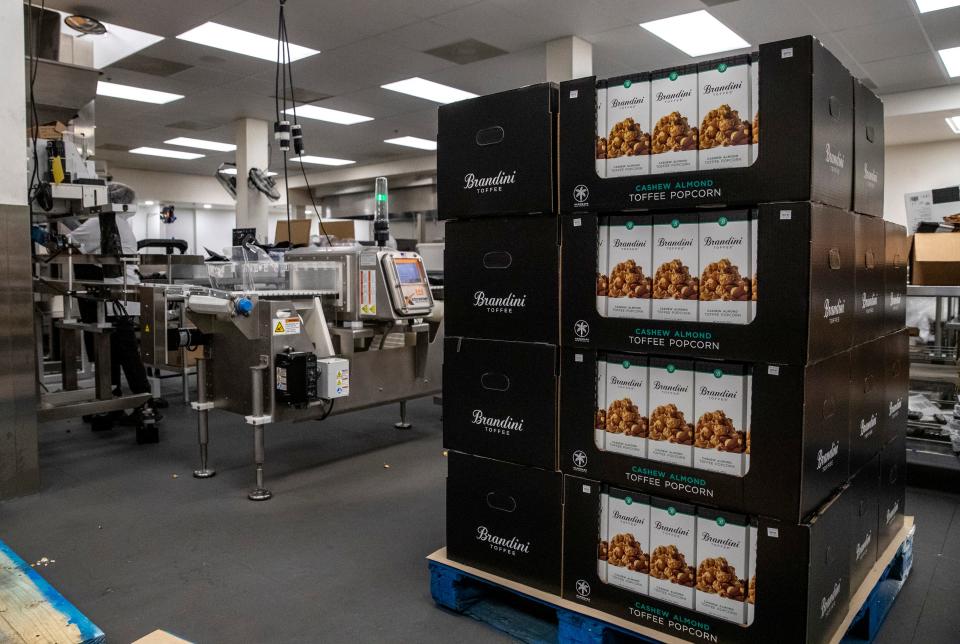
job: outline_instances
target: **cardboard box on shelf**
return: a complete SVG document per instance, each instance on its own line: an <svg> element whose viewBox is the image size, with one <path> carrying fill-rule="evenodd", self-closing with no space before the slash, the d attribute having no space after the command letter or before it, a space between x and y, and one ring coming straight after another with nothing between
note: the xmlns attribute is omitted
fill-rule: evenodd
<svg viewBox="0 0 960 644"><path fill-rule="evenodd" d="M878 516L880 501L880 456L876 453L851 479L848 489L844 495L849 507L848 514L852 529L849 550L851 577L850 587L854 591L859 587L878 558Z"/></svg>
<svg viewBox="0 0 960 644"><path fill-rule="evenodd" d="M804 364L832 356L852 346L854 306L854 214L821 204L800 202L763 204L758 207L756 296L752 323L736 324L689 320L627 319L604 317L597 312L597 281L594 267L597 260L598 236L607 217L587 214L560 218L562 283L561 346L695 357ZM659 221L659 217L637 213L630 216L634 221L650 220Z"/></svg>
<svg viewBox="0 0 960 644"><path fill-rule="evenodd" d="M884 140L884 110L882 101L860 81L853 79L854 95L853 210L857 212L882 218L884 202Z"/></svg>
<svg viewBox="0 0 960 644"><path fill-rule="evenodd" d="M908 269L911 243L903 226L885 221L884 226L885 251L884 274L883 333L891 333L905 327L907 273Z"/></svg>
<svg viewBox="0 0 960 644"><path fill-rule="evenodd" d="M444 344L443 380L445 384L443 399L443 424L444 448L549 470L556 469L557 441L558 351L555 345L448 337Z"/></svg>
<svg viewBox="0 0 960 644"><path fill-rule="evenodd" d="M555 214L557 88L555 84L541 83L440 106L438 112L437 190L438 210L441 219L467 218L476 216L518 214ZM594 93L591 92L591 133L595 127ZM596 175L594 157L591 153L591 173Z"/></svg>
<svg viewBox="0 0 960 644"><path fill-rule="evenodd" d="M904 522L905 503L906 449L905 436L901 435L895 438L882 449L880 456L880 479L878 523L878 551L883 552L899 532Z"/></svg>
<svg viewBox="0 0 960 644"><path fill-rule="evenodd" d="M872 216L855 214L855 285L853 343L857 344L871 340L883 334L884 321L883 317L885 265L885 232L883 220Z"/></svg>
<svg viewBox="0 0 960 644"><path fill-rule="evenodd" d="M559 253L556 217L487 217L446 223L445 268L445 331L447 335L478 338L557 344L559 301ZM595 245L590 258L591 294L595 290L593 271L597 250ZM596 310L596 295L591 295L591 309Z"/></svg>
<svg viewBox="0 0 960 644"><path fill-rule="evenodd" d="M886 396L885 354L887 341L884 337L856 346L851 351L850 408L849 442L850 446L850 474L856 473L878 453L883 443L883 436L887 411Z"/></svg>
<svg viewBox="0 0 960 644"><path fill-rule="evenodd" d="M610 487L594 479L565 476L564 515L563 598L689 641L709 641L723 644L786 641L824 642L838 627L847 611L850 596L849 549L851 528L845 492L828 499L807 522L797 523L750 516L756 526L745 530L743 517L696 508L707 522L711 520L718 530L711 530L711 537L720 536L723 550L737 553L726 560L728 573L734 557L738 586L750 586L750 579L755 579L752 605L748 591L746 608L731 600L721 609L717 594L654 578L653 570L658 544L675 545L675 550L660 550L661 555L673 556L677 570L681 569L680 553L684 554L685 572L694 572L694 561L705 562L698 554L684 550L691 547L683 532L695 522L686 520L685 506L651 496L651 575L648 595L604 581L598 574L597 554L601 536L598 518L602 516L602 499L610 494ZM680 605L678 599L687 593L693 594L693 605ZM703 546L703 540L691 545L695 552L699 546L720 557L719 550ZM665 584L667 599L654 591ZM739 540L750 542L747 549L733 543ZM721 528L717 518L731 518ZM656 522L661 521L660 536L656 536ZM717 569L716 555L710 564Z"/></svg>
<svg viewBox="0 0 960 644"><path fill-rule="evenodd" d="M739 513L763 515L797 523L806 517L847 481L849 470L849 442L848 437L850 365L850 351L805 367L773 363L715 363L715 369L732 373L749 370L750 426L759 430L749 438L750 466L742 475L736 468L746 448L743 443L731 444L729 453L719 454L708 462L702 458L687 465L652 458L656 441L648 441L648 456L640 457L598 448L595 427L597 398L593 390L599 368L614 369L601 353L564 348L561 355L560 378L560 403L563 410L559 421L560 469L566 474L602 480L620 488ZM702 411L714 413L718 407L714 396L698 396L693 402L692 418L699 418ZM672 359L650 357L652 388L658 364L672 364ZM714 379L713 372L707 373L708 361L697 361L698 371ZM720 455L730 459L730 470L719 471ZM685 447L668 443L663 449ZM654 398L651 393L649 406L653 410ZM707 406L702 410L695 407L698 402Z"/></svg>
<svg viewBox="0 0 960 644"><path fill-rule="evenodd" d="M675 133L688 133L701 125L697 118L675 106L664 112L657 109L657 93L676 94L660 87L662 74L655 74L651 90L653 140L650 177L599 177L595 170L595 101L597 78L591 77L563 82L560 88L559 152L560 156L559 209L562 214L716 206L740 207L762 202L811 200L849 209L853 198L853 85L850 74L828 50L811 36L760 44L758 101L764 110L763 132L754 161L750 166L696 170L696 152L675 151L658 155L657 125L664 116L673 118ZM696 74L678 74L674 85ZM694 158L683 164L684 155Z"/></svg>
<svg viewBox="0 0 960 644"><path fill-rule="evenodd" d="M554 594L560 594L563 493L562 477L559 473L451 451L448 456L446 511L447 556L451 559ZM595 549L590 562L596 560ZM595 517L592 522L595 530L597 524Z"/></svg>
<svg viewBox="0 0 960 644"><path fill-rule="evenodd" d="M960 234L946 233L915 233L913 237L911 256L911 267L910 279L912 284L936 286L951 285L960 285Z"/></svg>

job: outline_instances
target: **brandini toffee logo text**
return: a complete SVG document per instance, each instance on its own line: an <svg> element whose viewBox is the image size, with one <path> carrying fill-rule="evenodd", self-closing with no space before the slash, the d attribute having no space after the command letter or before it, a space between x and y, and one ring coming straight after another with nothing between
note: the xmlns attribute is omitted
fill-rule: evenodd
<svg viewBox="0 0 960 644"><path fill-rule="evenodd" d="M825 143L825 162L839 169L845 168L845 154L841 151L836 152L832 151L830 143Z"/></svg>
<svg viewBox="0 0 960 644"><path fill-rule="evenodd" d="M831 593L827 596L822 598L820 604L820 611L821 609L820 617L823 618L831 612L839 595L841 587L841 582L837 581L834 585Z"/></svg>
<svg viewBox="0 0 960 644"><path fill-rule="evenodd" d="M703 94L711 95L709 94L727 93L739 90L742 86L742 82L730 82L723 85L719 85L715 86L710 84L705 84L701 90Z"/></svg>
<svg viewBox="0 0 960 644"><path fill-rule="evenodd" d="M656 98L657 102L674 101L690 97L692 94L691 90L684 89L676 92L670 93L658 92Z"/></svg>
<svg viewBox="0 0 960 644"><path fill-rule="evenodd" d="M825 452L822 449L818 450L817 457L817 470L825 470L826 468L839 453L839 443L835 440L829 449Z"/></svg>
<svg viewBox="0 0 960 644"><path fill-rule="evenodd" d="M509 431L513 430L518 431L522 431L524 422L523 418L518 420L509 415L504 418L487 417L481 409L475 409L472 414L472 422L473 424L495 429Z"/></svg>
<svg viewBox="0 0 960 644"><path fill-rule="evenodd" d="M477 527L476 534L476 539L481 542L489 544L493 549L513 555L518 553L529 554L530 550L530 542L524 542L515 537L508 538L496 535L490 532L487 527L482 525Z"/></svg>
<svg viewBox="0 0 960 644"><path fill-rule="evenodd" d="M845 302L842 298L838 299L836 303L832 304L830 299L828 298L824 300L824 318L828 319L839 316L844 314L845 310Z"/></svg>
<svg viewBox="0 0 960 644"><path fill-rule="evenodd" d="M525 308L526 304L527 294L517 295L511 292L504 296L497 297L489 296L483 291L476 291L474 295L473 302L474 307L486 309L488 312L501 313L511 313L514 309L521 308Z"/></svg>
<svg viewBox="0 0 960 644"><path fill-rule="evenodd" d="M495 176L477 177L474 172L466 174L464 178L464 190L475 190L479 194L491 192L502 192L503 186L515 184L517 171L508 172L500 171Z"/></svg>
<svg viewBox="0 0 960 644"><path fill-rule="evenodd" d="M637 96L626 100L615 98L610 102L610 106L616 108L625 108L645 104L645 97L641 97Z"/></svg>

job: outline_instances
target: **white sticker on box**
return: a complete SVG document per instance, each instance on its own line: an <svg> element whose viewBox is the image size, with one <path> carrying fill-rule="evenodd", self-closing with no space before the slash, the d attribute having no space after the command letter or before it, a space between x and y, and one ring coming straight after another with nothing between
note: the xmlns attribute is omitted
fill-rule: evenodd
<svg viewBox="0 0 960 644"><path fill-rule="evenodd" d="M573 226L575 227L579 227L583 224L581 218L575 218L573 221Z"/></svg>
<svg viewBox="0 0 960 644"><path fill-rule="evenodd" d="M790 210L781 210L780 213L780 219L783 220L791 220L792 218L792 211Z"/></svg>
<svg viewBox="0 0 960 644"><path fill-rule="evenodd" d="M295 335L301 333L301 321L299 317L293 317L289 318L278 318L273 321L273 336L284 335Z"/></svg>
<svg viewBox="0 0 960 644"><path fill-rule="evenodd" d="M592 489L590 485L583 485L582 488L582 492L586 494L587 494L591 493Z"/></svg>
<svg viewBox="0 0 960 644"><path fill-rule="evenodd" d="M785 48L781 50L781 58L783 59L788 58L792 58L793 56L793 49L792 47L790 48Z"/></svg>
<svg viewBox="0 0 960 644"><path fill-rule="evenodd" d="M574 360L578 363L582 363L584 360L584 356L581 354L576 354Z"/></svg>
<svg viewBox="0 0 960 644"><path fill-rule="evenodd" d="M775 538L779 538L779 532L777 528L770 527L767 529L767 533L768 537Z"/></svg>
<svg viewBox="0 0 960 644"><path fill-rule="evenodd" d="M779 366L770 365L772 366L768 366L768 375L777 376L779 375Z"/></svg>
<svg viewBox="0 0 960 644"><path fill-rule="evenodd" d="M569 93L569 97L570 99L574 99L578 98L579 92L578 90L571 90Z"/></svg>

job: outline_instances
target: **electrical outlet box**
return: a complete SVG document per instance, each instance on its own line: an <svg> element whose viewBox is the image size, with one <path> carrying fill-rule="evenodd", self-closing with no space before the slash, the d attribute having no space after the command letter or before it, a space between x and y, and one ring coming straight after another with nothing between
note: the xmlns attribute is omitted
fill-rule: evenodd
<svg viewBox="0 0 960 644"><path fill-rule="evenodd" d="M350 388L350 368L348 359L336 358L324 358L317 361L320 374L318 392L320 398L330 399L348 396Z"/></svg>

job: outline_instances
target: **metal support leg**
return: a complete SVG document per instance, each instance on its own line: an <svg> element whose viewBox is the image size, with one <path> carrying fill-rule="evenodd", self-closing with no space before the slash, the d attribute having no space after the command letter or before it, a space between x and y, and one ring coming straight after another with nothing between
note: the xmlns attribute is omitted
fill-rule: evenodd
<svg viewBox="0 0 960 644"><path fill-rule="evenodd" d="M255 501L263 501L272 498L272 493L264 487L263 474L263 466L265 454L264 445L264 426L262 422L255 421L254 428L254 452L256 467L256 488L247 495L249 499ZM251 368L252 382L252 418L257 419L263 418L263 374L268 364L261 358L261 363L257 366Z"/></svg>
<svg viewBox="0 0 960 644"><path fill-rule="evenodd" d="M78 386L77 361L78 353L80 349L81 337L79 330L68 328L60 328L61 342L61 373L63 390L68 391L76 390ZM106 372L109 374L109 365Z"/></svg>
<svg viewBox="0 0 960 644"><path fill-rule="evenodd" d="M187 348L182 346L180 349L182 369L182 380L183 398L184 404L189 405L190 401L189 386L188 354Z"/></svg>
<svg viewBox="0 0 960 644"><path fill-rule="evenodd" d="M209 440L208 419L208 411L206 385L206 359L198 358L196 362L197 374L198 403L197 407L198 413L198 436L200 451L200 468L193 473L195 478L209 478L215 475L215 470L208 467L208 444Z"/></svg>
<svg viewBox="0 0 960 644"><path fill-rule="evenodd" d="M105 330L100 330L102 331L94 334L95 368L95 391L97 400L110 400L113 396L113 392L111 370L111 343L110 333Z"/></svg>
<svg viewBox="0 0 960 644"><path fill-rule="evenodd" d="M406 412L407 402L405 399L400 402L400 421L394 424L396 429L402 430L406 430L412 427L411 423L407 422L406 418L407 416Z"/></svg>

